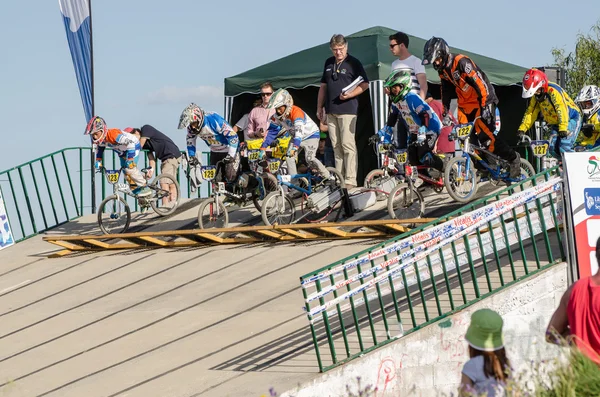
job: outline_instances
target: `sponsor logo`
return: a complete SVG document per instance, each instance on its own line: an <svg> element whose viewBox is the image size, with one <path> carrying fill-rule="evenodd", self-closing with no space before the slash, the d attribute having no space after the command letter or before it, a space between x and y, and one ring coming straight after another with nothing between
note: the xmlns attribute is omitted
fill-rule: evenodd
<svg viewBox="0 0 600 397"><path fill-rule="evenodd" d="M585 201L584 199L585 210L587 215L600 215L600 188L584 188L584 195Z"/></svg>
<svg viewBox="0 0 600 397"><path fill-rule="evenodd" d="M600 179L600 159L595 155L589 156L587 170L589 180L590 179Z"/></svg>

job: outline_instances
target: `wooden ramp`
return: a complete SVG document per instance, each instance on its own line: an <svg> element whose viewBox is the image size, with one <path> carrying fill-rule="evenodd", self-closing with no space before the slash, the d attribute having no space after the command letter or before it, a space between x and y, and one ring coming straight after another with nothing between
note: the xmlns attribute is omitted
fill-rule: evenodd
<svg viewBox="0 0 600 397"><path fill-rule="evenodd" d="M123 250L157 248L171 248L192 247L202 245L229 244L241 244L263 242L281 242L319 240L382 238L395 236L408 231L415 225L431 222L435 218L419 218L398 220L394 219L345 222L263 226L245 226L241 227L145 232L97 235L84 235L44 236L43 240L65 249L48 256L53 257L59 257L83 251Z"/></svg>

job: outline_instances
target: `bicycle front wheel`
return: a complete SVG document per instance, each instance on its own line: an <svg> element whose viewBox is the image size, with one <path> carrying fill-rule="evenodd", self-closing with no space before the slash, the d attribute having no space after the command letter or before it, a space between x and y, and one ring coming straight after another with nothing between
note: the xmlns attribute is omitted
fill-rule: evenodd
<svg viewBox="0 0 600 397"><path fill-rule="evenodd" d="M126 201L121 196L113 195L104 199L99 206L98 211L98 224L101 230L105 234L118 234L126 232L129 227L131 219L131 211Z"/></svg>
<svg viewBox="0 0 600 397"><path fill-rule="evenodd" d="M406 184L400 184L392 189L388 197L388 213L392 219L410 219L419 218L423 216L425 208L425 203L422 195L414 186Z"/></svg>
<svg viewBox="0 0 600 397"><path fill-rule="evenodd" d="M473 162L469 162L469 167L467 167L466 157L456 157L447 162L444 174L444 181L448 194L456 201L460 203L467 203L472 200L477 192L477 178Z"/></svg>
<svg viewBox="0 0 600 397"><path fill-rule="evenodd" d="M228 225L228 211L222 201L214 198L210 198L205 200L200 204L198 214L198 224L201 229L214 228L226 228Z"/></svg>
<svg viewBox="0 0 600 397"><path fill-rule="evenodd" d="M174 177L168 174L161 174L155 178L155 180L148 186L154 193L154 197L151 199L150 204L153 210L160 216L166 216L172 214L177 208L180 202L181 193L180 192L180 186Z"/></svg>
<svg viewBox="0 0 600 397"><path fill-rule="evenodd" d="M277 224L284 225L293 223L295 216L295 208L294 203L290 197L284 194L284 195L279 191L275 191L266 196L262 203L261 213L264 224L268 226Z"/></svg>

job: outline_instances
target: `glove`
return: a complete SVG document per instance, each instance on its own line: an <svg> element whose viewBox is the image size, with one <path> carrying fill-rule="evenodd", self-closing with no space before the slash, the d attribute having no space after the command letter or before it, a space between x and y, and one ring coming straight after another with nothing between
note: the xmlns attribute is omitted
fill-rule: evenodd
<svg viewBox="0 0 600 397"><path fill-rule="evenodd" d="M594 125L592 124L585 124L581 127L581 131L587 138L591 138L593 134L594 129Z"/></svg>
<svg viewBox="0 0 600 397"><path fill-rule="evenodd" d="M369 139L369 144L373 144L378 143L381 139L381 135L380 137L379 133L372 135Z"/></svg>
<svg viewBox="0 0 600 397"><path fill-rule="evenodd" d="M264 149L261 149L259 152L259 161L262 161L265 156L266 152Z"/></svg>
<svg viewBox="0 0 600 397"><path fill-rule="evenodd" d="M197 157L195 156L191 156L193 157L190 157L188 162L190 167L194 167L198 165L199 165L199 161Z"/></svg>
<svg viewBox="0 0 600 397"><path fill-rule="evenodd" d="M230 155L228 153L222 161L226 164L230 163L234 161L234 158Z"/></svg>
<svg viewBox="0 0 600 397"><path fill-rule="evenodd" d="M428 130L426 126L421 126L418 131L419 131L419 134L426 134Z"/></svg>
<svg viewBox="0 0 600 397"><path fill-rule="evenodd" d="M154 169L153 167L149 167L146 174L146 178L148 178L148 179L152 178L152 177L154 173Z"/></svg>
<svg viewBox="0 0 600 397"><path fill-rule="evenodd" d="M446 126L451 126L453 123L452 119L448 113L446 112L444 112L442 116L443 117L442 122L443 125Z"/></svg>
<svg viewBox="0 0 600 397"><path fill-rule="evenodd" d="M521 139L526 133L524 132L526 131L518 130L517 133L517 138Z"/></svg>
<svg viewBox="0 0 600 397"><path fill-rule="evenodd" d="M279 146L279 142L280 142L278 138L276 139L275 139L270 143L269 147L274 148L275 148Z"/></svg>
<svg viewBox="0 0 600 397"><path fill-rule="evenodd" d="M94 166L95 166L95 170L100 170L102 167L102 161L100 160L96 160Z"/></svg>
<svg viewBox="0 0 600 397"><path fill-rule="evenodd" d="M484 120L488 123L490 123L492 116L489 106L487 106L483 108L481 117Z"/></svg>
<svg viewBox="0 0 600 397"><path fill-rule="evenodd" d="M298 147L292 144L290 144L290 145L287 152L287 157L294 157L298 149Z"/></svg>
<svg viewBox="0 0 600 397"><path fill-rule="evenodd" d="M566 138L568 136L569 132L565 130L562 130L558 131L558 136L562 138Z"/></svg>

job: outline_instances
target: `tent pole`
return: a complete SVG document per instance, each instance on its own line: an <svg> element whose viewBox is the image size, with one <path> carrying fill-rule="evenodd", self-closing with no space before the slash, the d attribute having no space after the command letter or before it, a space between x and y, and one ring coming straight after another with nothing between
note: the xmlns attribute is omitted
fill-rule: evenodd
<svg viewBox="0 0 600 397"><path fill-rule="evenodd" d="M92 117L96 116L95 115L95 103L94 80L94 68L93 45L92 15L92 6L91 4L92 0L88 0L88 7L90 22L90 59L91 95L91 109ZM96 213L96 193L95 174L94 170L95 164L95 154L93 149L90 156L91 191L91 202L92 214Z"/></svg>

